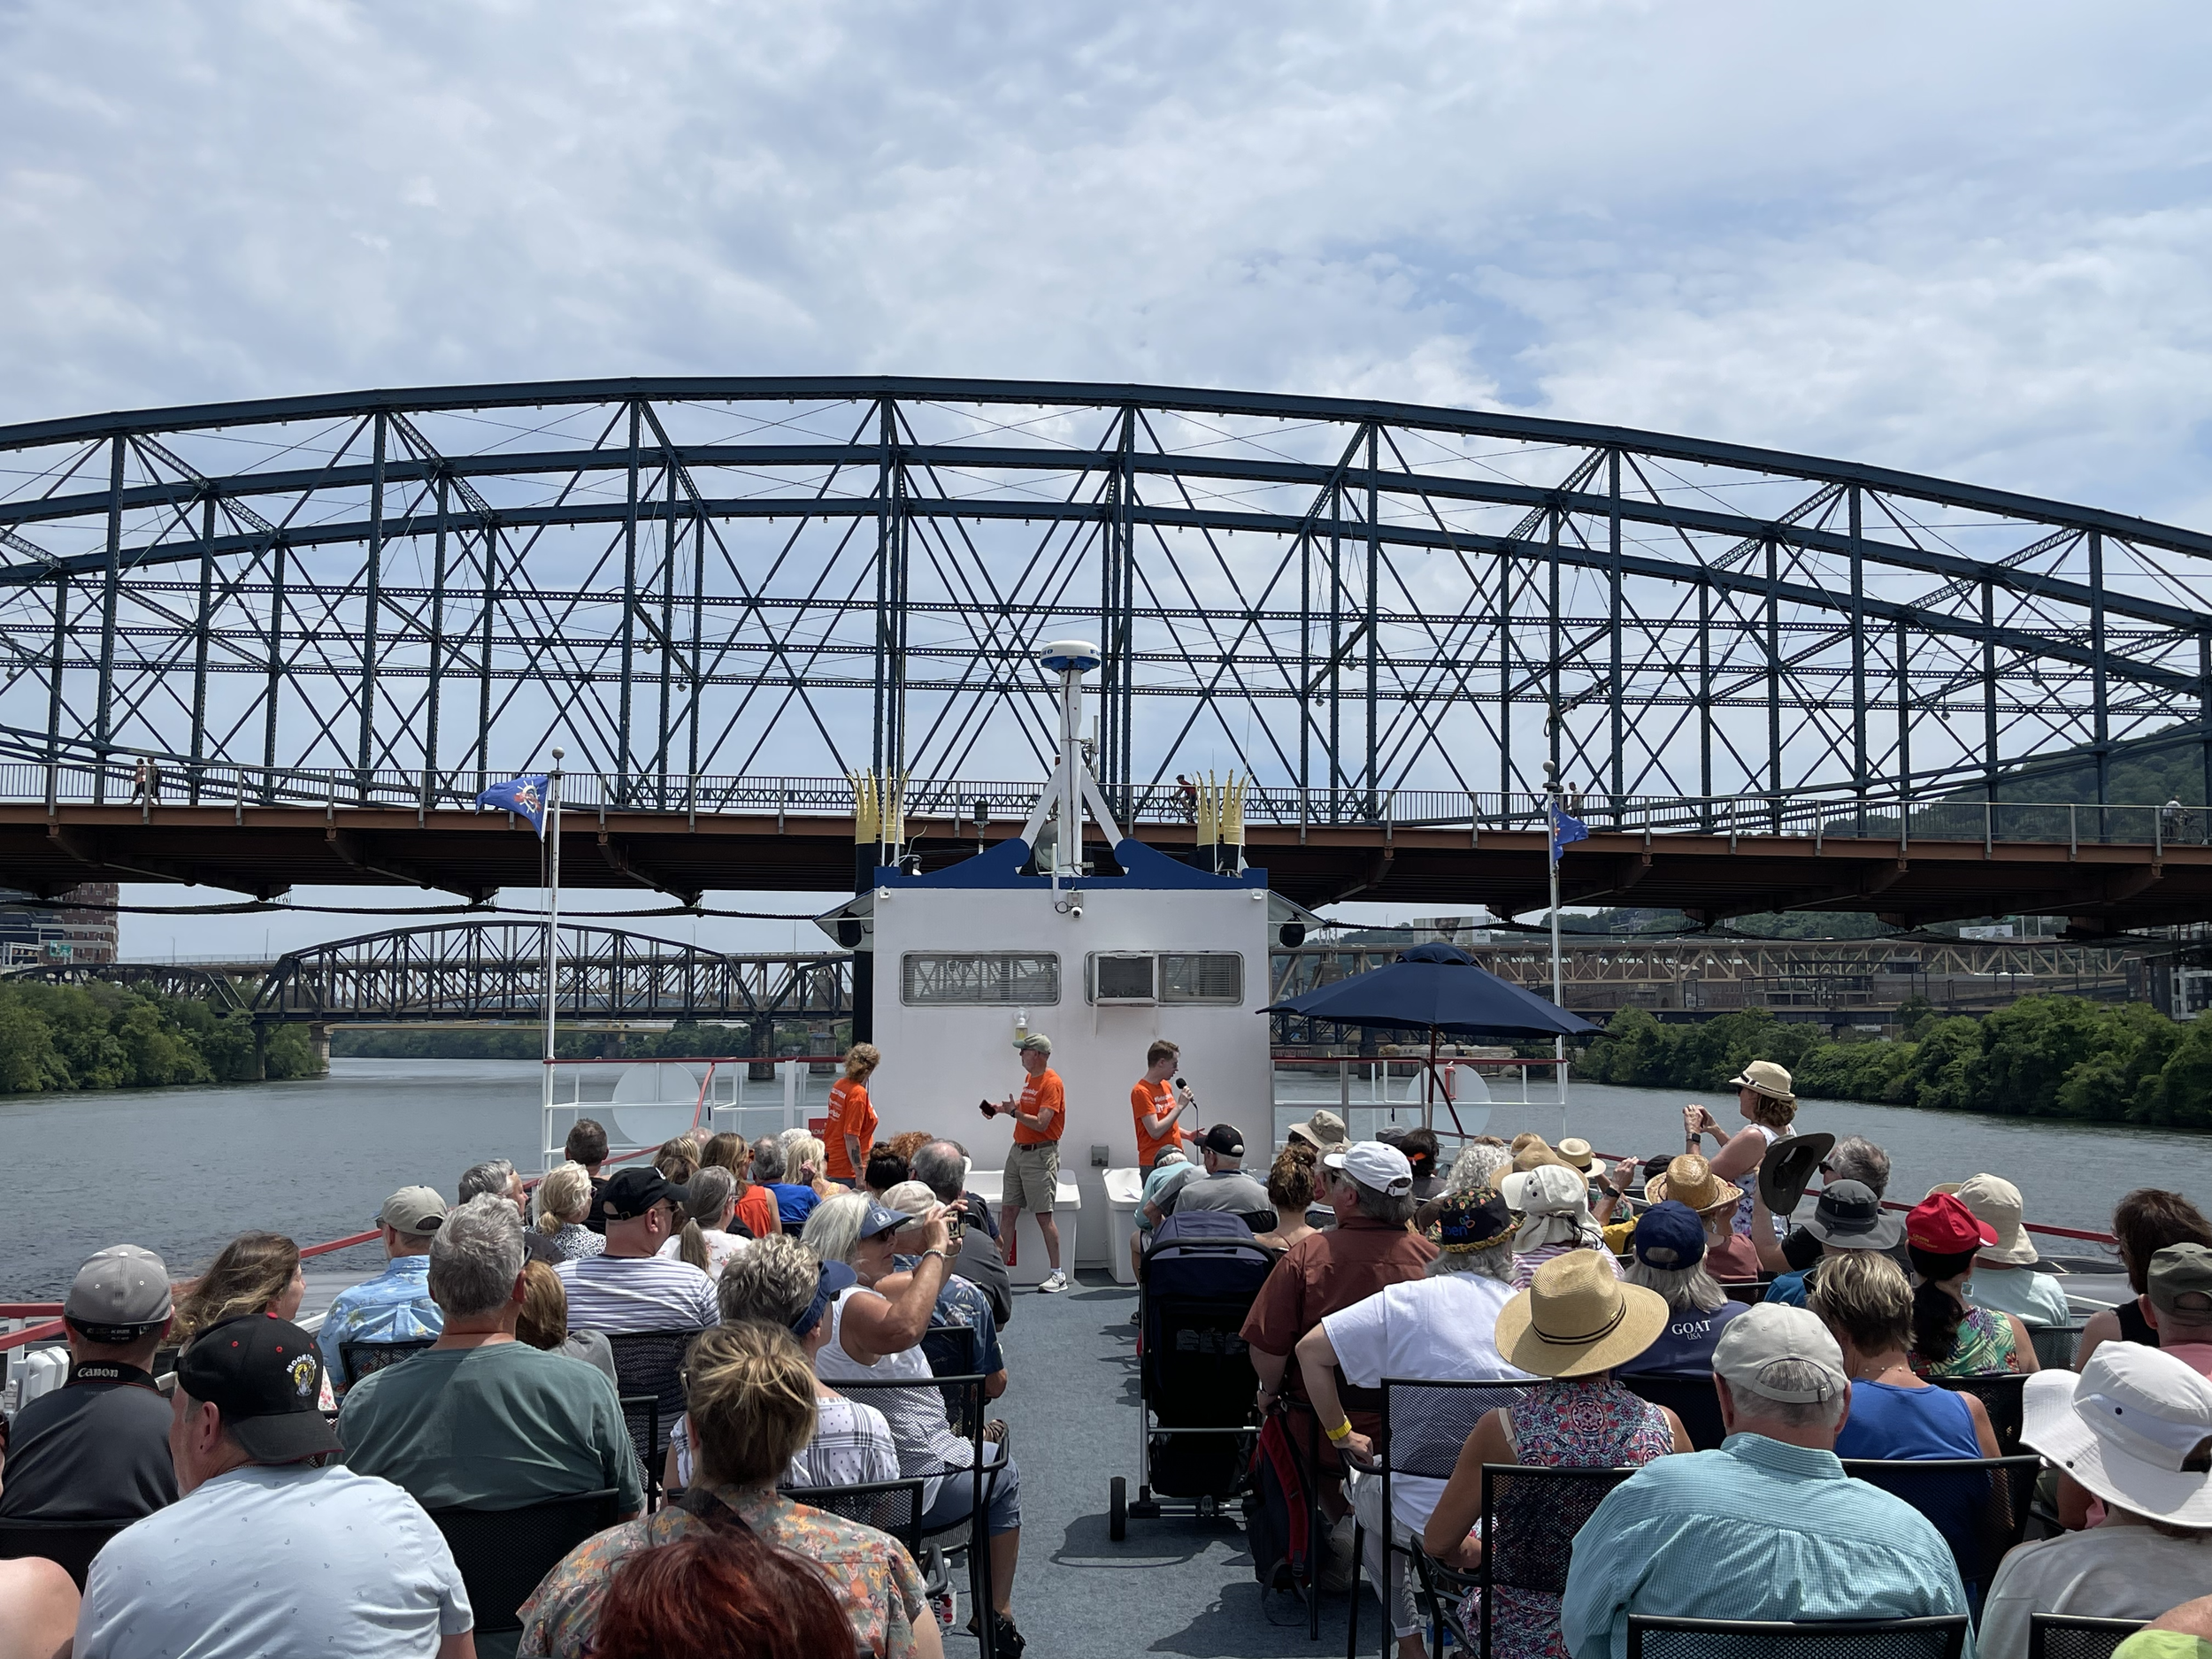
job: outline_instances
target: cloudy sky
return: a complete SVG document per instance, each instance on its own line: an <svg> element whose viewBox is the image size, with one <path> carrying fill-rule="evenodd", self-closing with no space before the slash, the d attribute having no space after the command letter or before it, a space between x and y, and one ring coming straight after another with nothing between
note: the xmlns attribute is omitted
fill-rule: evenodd
<svg viewBox="0 0 2212 1659"><path fill-rule="evenodd" d="M0 422L153 403L391 385L655 372L889 371L1206 384L1502 407L1856 457L2212 526L2204 456L2212 443L2212 107L2201 95L2212 11L2189 5L1622 4L1105 5L378 4L0 2ZM338 931L305 917L279 920L293 943ZM166 950L166 923L130 932L133 951Z"/></svg>

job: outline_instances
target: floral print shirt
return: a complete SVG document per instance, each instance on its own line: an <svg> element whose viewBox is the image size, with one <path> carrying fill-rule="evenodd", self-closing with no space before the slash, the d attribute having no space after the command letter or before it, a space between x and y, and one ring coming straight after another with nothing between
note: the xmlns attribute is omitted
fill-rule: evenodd
<svg viewBox="0 0 2212 1659"><path fill-rule="evenodd" d="M926 1609L922 1580L910 1555L899 1541L873 1528L796 1503L770 1489L721 1486L715 1494L764 1540L807 1558L820 1567L846 1610L861 1650L881 1659L907 1659L915 1652L914 1621L934 1614ZM712 1525L683 1508L673 1505L601 1532L569 1552L518 1611L525 1628L518 1647L519 1655L581 1659L590 1648L603 1598L616 1566L630 1554Z"/></svg>

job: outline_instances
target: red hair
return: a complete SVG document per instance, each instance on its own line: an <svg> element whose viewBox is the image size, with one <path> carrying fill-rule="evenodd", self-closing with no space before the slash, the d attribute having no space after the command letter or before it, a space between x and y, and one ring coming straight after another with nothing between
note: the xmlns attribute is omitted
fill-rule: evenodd
<svg viewBox="0 0 2212 1659"><path fill-rule="evenodd" d="M664 1659L671 1654L713 1654L719 1659L818 1659L851 1653L856 1633L822 1572L805 1557L766 1543L746 1526L718 1525L629 1555L618 1565L604 1597L588 1659Z"/></svg>

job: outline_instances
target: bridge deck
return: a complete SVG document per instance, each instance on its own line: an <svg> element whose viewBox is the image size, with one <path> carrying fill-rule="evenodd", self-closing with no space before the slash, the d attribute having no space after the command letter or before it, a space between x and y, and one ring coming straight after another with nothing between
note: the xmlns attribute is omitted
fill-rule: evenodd
<svg viewBox="0 0 2212 1659"><path fill-rule="evenodd" d="M2093 841L2088 810L2078 842L1775 835L1594 833L1566 853L1563 891L1567 902L1678 908L1710 918L1786 908L1876 912L1903 926L1979 915L2068 915L2094 932L2212 918L2212 846ZM45 804L0 803L0 882L50 895L90 879L174 881L270 896L298 885L414 886L478 895L541 882L540 844L528 828L496 813L380 807L129 804ZM563 824L565 887L657 890L689 898L706 890L828 892L850 890L854 826L849 816L607 810L571 814ZM1314 906L1345 898L1488 907L1497 914L1526 914L1548 900L1543 833L1367 824L1250 826L1246 853L1286 895ZM973 855L976 841L955 836L955 825L909 820L926 868ZM1192 847L1189 826L1143 824L1142 839L1170 850Z"/></svg>

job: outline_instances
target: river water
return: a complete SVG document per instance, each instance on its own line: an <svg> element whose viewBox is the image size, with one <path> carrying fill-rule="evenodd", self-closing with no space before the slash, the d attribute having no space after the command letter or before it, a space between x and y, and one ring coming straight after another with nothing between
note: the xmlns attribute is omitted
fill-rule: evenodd
<svg viewBox="0 0 2212 1659"><path fill-rule="evenodd" d="M155 1248L180 1277L204 1266L227 1239L246 1227L270 1227L306 1243L366 1229L389 1191L419 1181L450 1194L461 1171L493 1155L537 1167L539 1065L528 1061L338 1059L325 1079L253 1085L27 1097L0 1104L0 1301L58 1298L82 1257L105 1244L130 1240ZM2143 1184L2178 1188L2212 1207L2212 1137L2124 1126L2037 1122L1809 1100L1800 1110L1801 1128L1866 1134L1893 1155L1892 1195L1913 1199L1936 1182L1993 1171L2022 1187L2031 1221L2103 1231L2119 1194ZM1640 1155L1680 1148L1681 1094L1575 1083L1563 1128L1556 1104L1492 1106L1486 1128L1509 1138L1521 1128L1584 1136L1606 1151ZM372 1266L380 1253L366 1246L326 1259L325 1266ZM1337 1086L1300 1078L1299 1095L1333 1103ZM1717 1117L1735 1122L1732 1099L1723 1093L1703 1097ZM1356 1094L1355 1131L1368 1133L1376 1117ZM1279 1126L1301 1113L1278 1110Z"/></svg>

